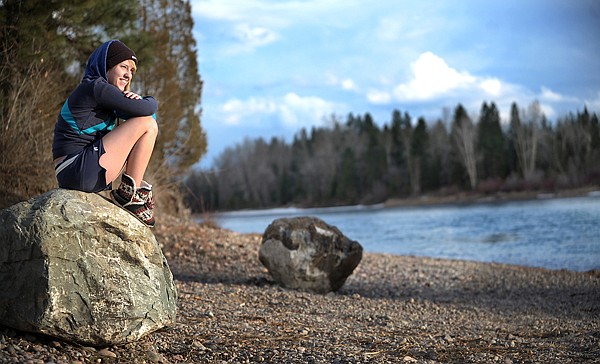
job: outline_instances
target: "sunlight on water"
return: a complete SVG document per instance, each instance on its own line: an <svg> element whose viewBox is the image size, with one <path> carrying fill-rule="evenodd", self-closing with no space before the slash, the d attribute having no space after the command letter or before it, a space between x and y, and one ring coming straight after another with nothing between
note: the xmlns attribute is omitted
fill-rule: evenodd
<svg viewBox="0 0 600 364"><path fill-rule="evenodd" d="M297 216L316 216L337 227L349 238L360 242L366 251L373 252L494 262L559 269L568 269L580 271L600 269L600 197L583 197L579 198L557 199L462 206L446 206L407 208L358 207L327 209L286 209L234 212L215 216L221 227L244 233L252 232L261 233L276 218Z"/></svg>

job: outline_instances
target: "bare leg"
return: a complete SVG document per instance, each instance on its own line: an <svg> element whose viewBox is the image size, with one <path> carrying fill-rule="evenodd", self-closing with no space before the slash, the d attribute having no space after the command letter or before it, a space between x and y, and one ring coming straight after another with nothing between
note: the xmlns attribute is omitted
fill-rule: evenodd
<svg viewBox="0 0 600 364"><path fill-rule="evenodd" d="M103 137L103 142L105 153L100 158L99 164L106 169L106 183L112 182L118 177L124 164L127 162L126 173L134 179L137 188L141 184L153 150L158 131L158 127L156 121L150 116L145 117L137 117L129 119L121 125L117 126L113 130Z"/></svg>

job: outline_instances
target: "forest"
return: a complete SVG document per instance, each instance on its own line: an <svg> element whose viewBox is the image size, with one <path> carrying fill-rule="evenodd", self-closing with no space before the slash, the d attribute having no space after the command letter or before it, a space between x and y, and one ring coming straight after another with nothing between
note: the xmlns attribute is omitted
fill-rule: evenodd
<svg viewBox="0 0 600 364"><path fill-rule="evenodd" d="M464 191L488 195L504 192L527 191L554 191L600 184L600 132L598 116L585 109L549 122L542 112L538 101L521 108L513 102L508 121L502 122L495 102L483 102L478 115L472 115L460 104L443 119L428 123L422 116L415 120L408 113L393 109L390 121L380 127L369 113L362 115L349 115L344 119L331 115L325 127L300 130L289 144L279 138L247 140L227 149L216 158L214 169L193 171L185 181L189 205L197 212L290 206L309 207L380 203L392 198L402 198L429 195L449 195Z"/></svg>
<svg viewBox="0 0 600 364"><path fill-rule="evenodd" d="M206 151L206 136L201 126L201 99L203 83L198 70L196 45L193 35L193 22L190 4L188 0L149 0L127 1L91 0L72 1L2 0L0 4L0 172L2 183L0 187L0 209L57 187L51 152L54 125L60 108L70 93L80 82L87 59L94 49L108 39L119 39L134 50L139 60L138 71L133 79L131 90L139 94L155 96L159 103L157 118L159 134L146 178L154 184L159 207L176 212L186 207L178 187L191 165L197 162Z"/></svg>

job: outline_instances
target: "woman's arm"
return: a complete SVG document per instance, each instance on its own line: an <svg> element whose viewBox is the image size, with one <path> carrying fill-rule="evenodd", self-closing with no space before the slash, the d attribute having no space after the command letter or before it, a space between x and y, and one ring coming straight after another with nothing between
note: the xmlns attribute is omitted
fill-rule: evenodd
<svg viewBox="0 0 600 364"><path fill-rule="evenodd" d="M138 116L149 116L157 112L158 105L157 101L151 96L147 96L140 98L138 98L132 95L134 93L127 93L122 92L116 87L105 82L100 81L95 83L94 90L94 95L99 106L100 106L109 110L113 110L121 117L126 118Z"/></svg>

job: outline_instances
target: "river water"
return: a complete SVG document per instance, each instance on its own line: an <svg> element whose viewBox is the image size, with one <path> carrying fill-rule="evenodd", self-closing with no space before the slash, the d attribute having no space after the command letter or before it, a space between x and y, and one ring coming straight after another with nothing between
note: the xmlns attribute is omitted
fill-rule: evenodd
<svg viewBox="0 0 600 364"><path fill-rule="evenodd" d="M390 208L379 206L361 206L319 209L300 209L292 208L230 212L214 215L215 220L221 227L242 233L263 233L267 226L276 218L299 216L315 216L338 228L349 238L360 242L365 251L372 252L504 263L553 269L566 269L580 271L600 269L600 196L596 193L585 197L538 200L500 203Z"/></svg>

